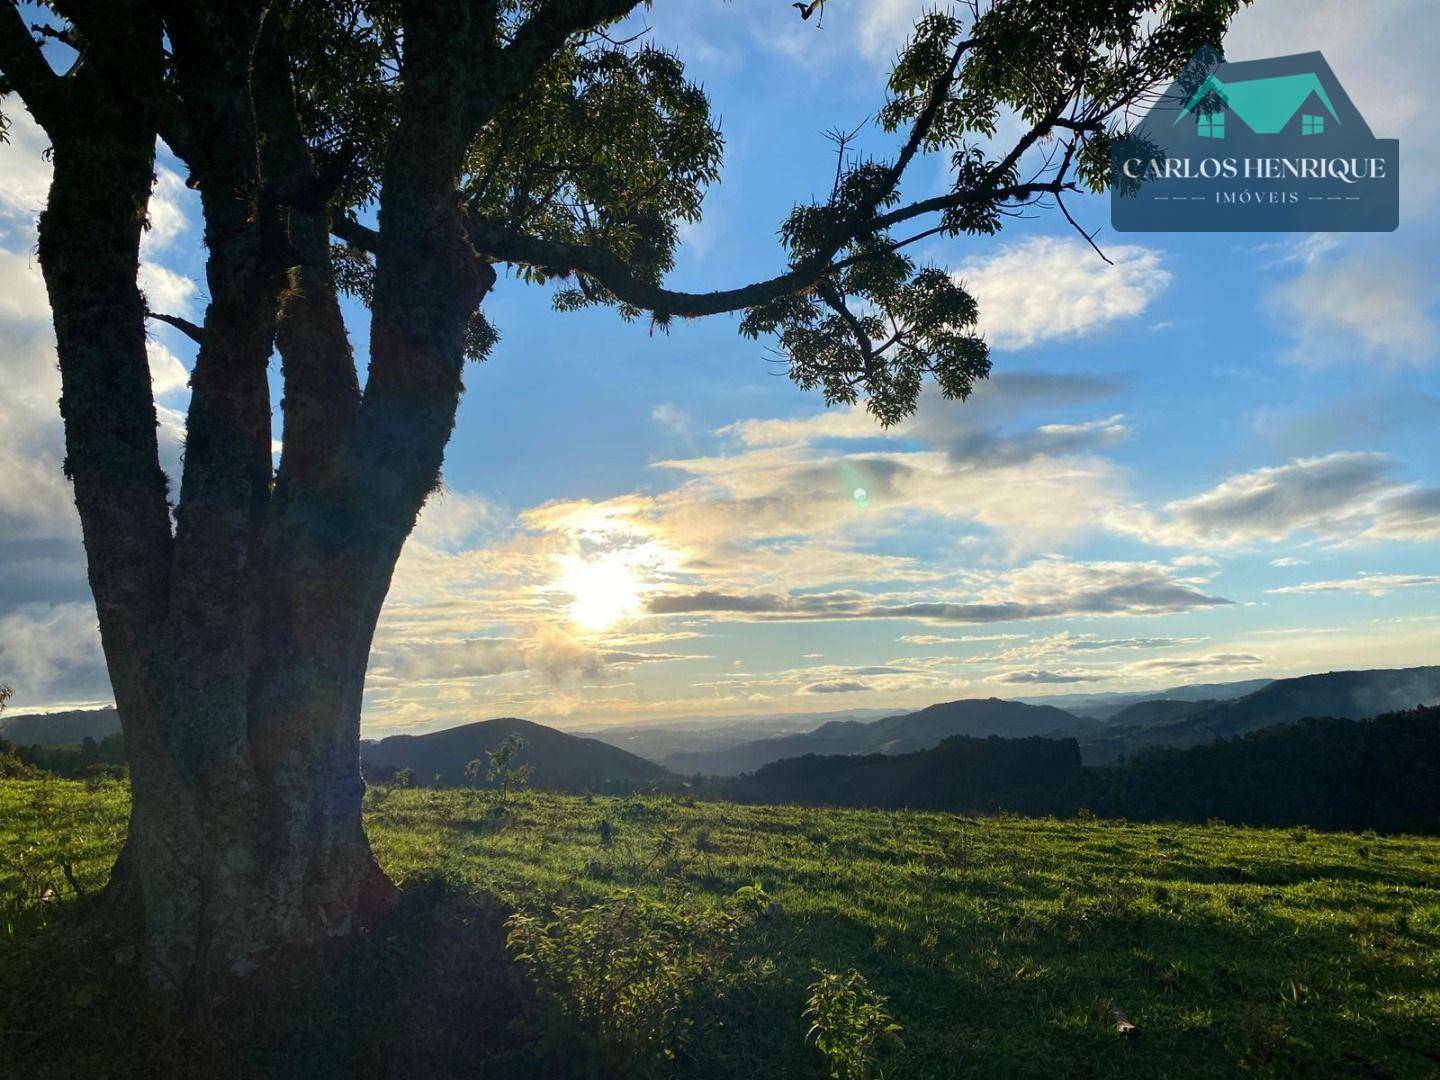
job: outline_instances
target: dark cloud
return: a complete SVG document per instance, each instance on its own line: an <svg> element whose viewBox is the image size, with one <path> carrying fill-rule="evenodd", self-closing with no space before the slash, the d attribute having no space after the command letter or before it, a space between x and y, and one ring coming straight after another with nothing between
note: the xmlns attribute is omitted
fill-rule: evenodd
<svg viewBox="0 0 1440 1080"><path fill-rule="evenodd" d="M1046 670L1016 670L998 674L990 677L987 681L1006 684L1062 684L1095 681L1097 677L1088 675L1055 672Z"/></svg>
<svg viewBox="0 0 1440 1080"><path fill-rule="evenodd" d="M1260 657L1245 653L1217 653L1204 656L1180 658L1165 658L1141 661L1129 666L1127 670L1134 672L1191 672L1212 669L1230 669L1240 667L1251 667L1260 665L1264 662Z"/></svg>
<svg viewBox="0 0 1440 1080"><path fill-rule="evenodd" d="M870 686L863 682L856 680L833 680L812 683L802 687L800 693L813 694L831 694L861 692L871 690Z"/></svg>
<svg viewBox="0 0 1440 1080"><path fill-rule="evenodd" d="M1065 592L1043 598L954 602L892 602L851 591L786 596L773 593L737 594L703 591L685 594L662 594L651 598L647 610L656 615L704 613L750 617L760 621L874 619L910 620L937 623L994 623L1073 615L1164 614L1231 603L1225 599L1208 595L1193 586L1172 579L1152 566L1140 565L1128 573L1098 573L1089 580L1081 573Z"/></svg>

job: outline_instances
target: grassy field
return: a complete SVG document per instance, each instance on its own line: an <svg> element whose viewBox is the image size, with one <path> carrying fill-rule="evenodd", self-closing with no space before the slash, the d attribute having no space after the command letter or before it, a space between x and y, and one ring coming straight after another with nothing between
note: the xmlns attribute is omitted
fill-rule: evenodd
<svg viewBox="0 0 1440 1080"><path fill-rule="evenodd" d="M825 1076L801 1015L817 969L861 971L903 1031L880 1059L889 1077L1014 1076L1440 1076L1440 840L1268 830L951 816L524 794L501 816L483 792L374 789L367 796L368 826L382 864L400 882L444 880L450 889L489 893L524 911L592 905L626 889L683 910L715 905L741 887L758 883L775 903L743 935L715 999L691 1003L697 1019L673 1067L686 1076ZM0 946L0 999L12 959L48 932L74 891L59 865L67 862L82 893L99 886L124 829L125 788L17 780L0 785L0 892L6 923ZM66 997L74 1025L107 989ZM1115 1008L1141 1029L1138 1039L1116 1033Z"/></svg>

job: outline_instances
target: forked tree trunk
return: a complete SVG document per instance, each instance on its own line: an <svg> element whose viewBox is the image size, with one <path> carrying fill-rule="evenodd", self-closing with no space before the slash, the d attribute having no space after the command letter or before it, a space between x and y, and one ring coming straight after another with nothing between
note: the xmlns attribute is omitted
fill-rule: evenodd
<svg viewBox="0 0 1440 1080"><path fill-rule="evenodd" d="M395 891L373 858L361 821L360 712L370 643L399 553L438 477L461 391L464 330L496 276L468 243L453 191L478 123L474 88L439 62L471 6L436 1L406 33L407 76L384 173L367 385L362 394L329 268L325 200L296 121L279 27L262 4L172 6L166 24L176 80L190 109L166 137L190 167L205 210L209 304L192 379L183 476L172 529L168 485L160 468L137 268L160 119L147 112L165 62L159 18L116 4L104 9L115 49L61 82L37 59L25 70L26 100L54 142L54 177L38 245L57 332L67 449L101 635L131 766L132 818L109 894L138 913L149 980L194 1005L235 987L236 980L355 932L385 910ZM285 437L279 470L271 467L268 363L276 343L283 360Z"/></svg>

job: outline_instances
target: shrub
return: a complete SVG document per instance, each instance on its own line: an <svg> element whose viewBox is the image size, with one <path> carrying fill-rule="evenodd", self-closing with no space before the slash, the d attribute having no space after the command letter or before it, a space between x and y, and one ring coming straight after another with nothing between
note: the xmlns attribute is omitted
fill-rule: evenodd
<svg viewBox="0 0 1440 1080"><path fill-rule="evenodd" d="M570 1055L578 1032L602 1076L630 1076L651 1074L678 1054L693 1023L695 1008L725 973L742 932L767 909L768 899L758 885L740 889L724 905L691 912L625 892L582 910L556 908L548 921L530 913L517 913L507 921L509 950L533 978L552 1016L553 1030Z"/></svg>
<svg viewBox="0 0 1440 1080"><path fill-rule="evenodd" d="M900 1028L886 1010L887 999L872 989L863 975L852 969L843 975L817 968L818 980L809 987L810 996L803 1016L811 1020L806 1038L816 1046L825 1057L832 1080L860 1080L879 1075L878 1053L885 1042L896 1041Z"/></svg>
<svg viewBox="0 0 1440 1080"><path fill-rule="evenodd" d="M15 779L40 779L44 774L40 769L22 760L17 751L7 743L0 741L0 779L6 780Z"/></svg>

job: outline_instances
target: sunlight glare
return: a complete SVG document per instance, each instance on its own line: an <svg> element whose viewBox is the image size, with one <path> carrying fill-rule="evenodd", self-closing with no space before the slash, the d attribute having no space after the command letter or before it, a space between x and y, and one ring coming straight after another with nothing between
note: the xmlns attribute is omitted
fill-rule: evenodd
<svg viewBox="0 0 1440 1080"><path fill-rule="evenodd" d="M638 613L643 585L626 551L613 551L587 558L572 554L561 558L562 571L556 586L573 597L569 617L581 628L590 631L605 630L624 618Z"/></svg>

